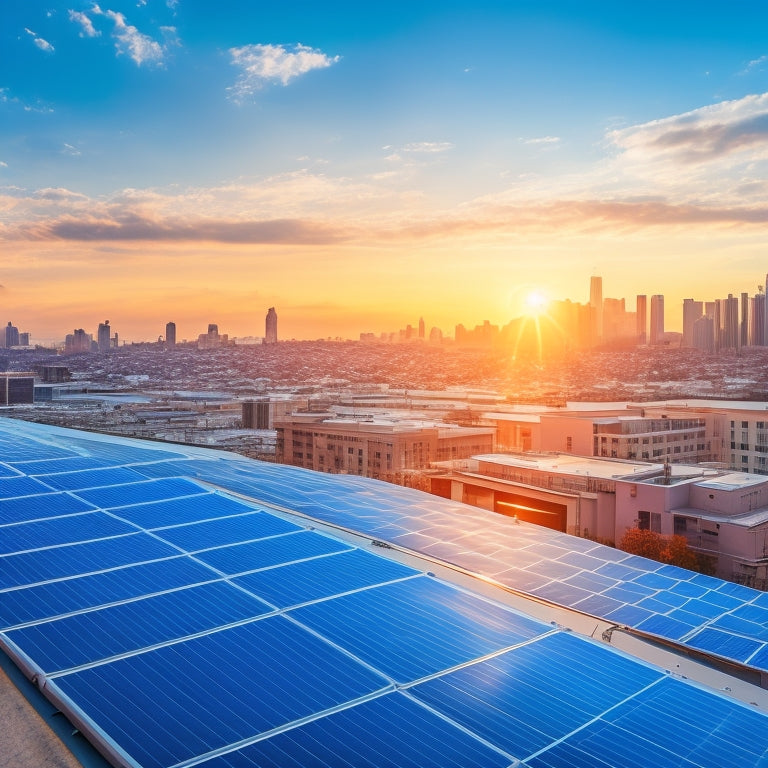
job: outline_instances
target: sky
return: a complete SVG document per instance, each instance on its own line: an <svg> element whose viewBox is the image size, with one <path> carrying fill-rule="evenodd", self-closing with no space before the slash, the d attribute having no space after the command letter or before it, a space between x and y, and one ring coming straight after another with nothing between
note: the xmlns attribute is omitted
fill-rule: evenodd
<svg viewBox="0 0 768 768"><path fill-rule="evenodd" d="M633 311L636 294L664 294L668 329L679 329L683 297L707 300L759 289L768 269L765 234L768 216L768 4L764 2L562 2L499 0L382 3L124 0L1 0L0 5L0 305L3 317L37 340L60 340L77 327L92 333L105 318L124 340L154 340L175 320L179 338L195 338L213 322L231 336L263 335L267 308L277 307L280 338L310 339L392 331L423 320L451 335L456 324L505 323L522 313L530 293L587 303L590 275L602 275L604 297L625 298Z"/></svg>

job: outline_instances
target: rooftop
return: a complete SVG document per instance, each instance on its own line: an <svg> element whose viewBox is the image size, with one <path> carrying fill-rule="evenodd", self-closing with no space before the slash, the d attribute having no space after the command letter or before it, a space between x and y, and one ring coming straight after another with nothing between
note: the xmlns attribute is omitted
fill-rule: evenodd
<svg viewBox="0 0 768 768"><path fill-rule="evenodd" d="M748 589L425 494L359 477L325 475L215 451L124 439L0 419L0 646L115 766L247 766L254 765L456 766L569 765L578 757L590 765L760 766L768 749L768 692L673 653L675 648L757 677L768 668L768 595Z"/></svg>

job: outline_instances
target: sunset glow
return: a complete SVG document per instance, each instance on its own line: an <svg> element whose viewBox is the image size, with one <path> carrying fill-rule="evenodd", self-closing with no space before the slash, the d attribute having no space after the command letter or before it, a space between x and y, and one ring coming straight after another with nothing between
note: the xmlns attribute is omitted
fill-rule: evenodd
<svg viewBox="0 0 768 768"><path fill-rule="evenodd" d="M508 323L516 316L542 314L544 298L508 300L515 285L535 285L548 300L586 302L591 274L603 275L605 297L665 294L668 328L680 329L682 299L754 292L766 273L764 230L768 212L768 71L764 35L768 6L755 2L697 7L645 4L642 24L630 6L605 3L427 3L382 14L343 2L293 4L289 10L238 0L215 8L199 0L114 0L105 4L32 1L3 5L0 50L0 298L7 317L39 339L56 339L108 316L126 340L154 339L172 317L182 338L194 338L212 321L233 337L260 333L266 307L277 306L285 338L350 337L425 322L452 336L455 324Z"/></svg>

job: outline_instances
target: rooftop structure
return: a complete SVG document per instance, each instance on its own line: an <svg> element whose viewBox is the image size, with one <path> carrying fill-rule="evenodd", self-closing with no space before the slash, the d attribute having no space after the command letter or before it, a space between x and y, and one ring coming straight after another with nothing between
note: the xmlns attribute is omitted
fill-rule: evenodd
<svg viewBox="0 0 768 768"><path fill-rule="evenodd" d="M642 641L648 636L758 677L768 664L766 594L632 556L589 542L417 492L362 478L324 475L201 449L166 446L0 419L0 646L114 766L354 765L359 766L557 766L582 762L612 766L759 766L768 751L768 699L765 691ZM669 628L682 626L687 615L692 639L670 639ZM504 587L512 574L528 576L528 586Z"/></svg>

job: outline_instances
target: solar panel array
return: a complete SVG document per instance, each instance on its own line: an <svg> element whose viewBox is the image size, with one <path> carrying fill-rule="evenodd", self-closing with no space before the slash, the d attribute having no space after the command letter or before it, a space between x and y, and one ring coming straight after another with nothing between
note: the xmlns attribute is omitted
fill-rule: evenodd
<svg viewBox="0 0 768 768"><path fill-rule="evenodd" d="M17 480L21 495L0 496L0 643L117 764L136 766L455 766L681 766L764 765L768 757L768 716L602 645L539 621L425 573L314 529L298 518L209 487L194 478L208 478L219 485L319 515L318 509L337 510L335 522L394 535L422 515L447 514L453 506L397 487L306 473L188 449L171 450L26 425L0 423L0 482ZM460 508L470 541L484 534L472 509ZM564 539L537 539L539 547L565 547ZM440 523L433 519L429 536L436 540Z"/></svg>

